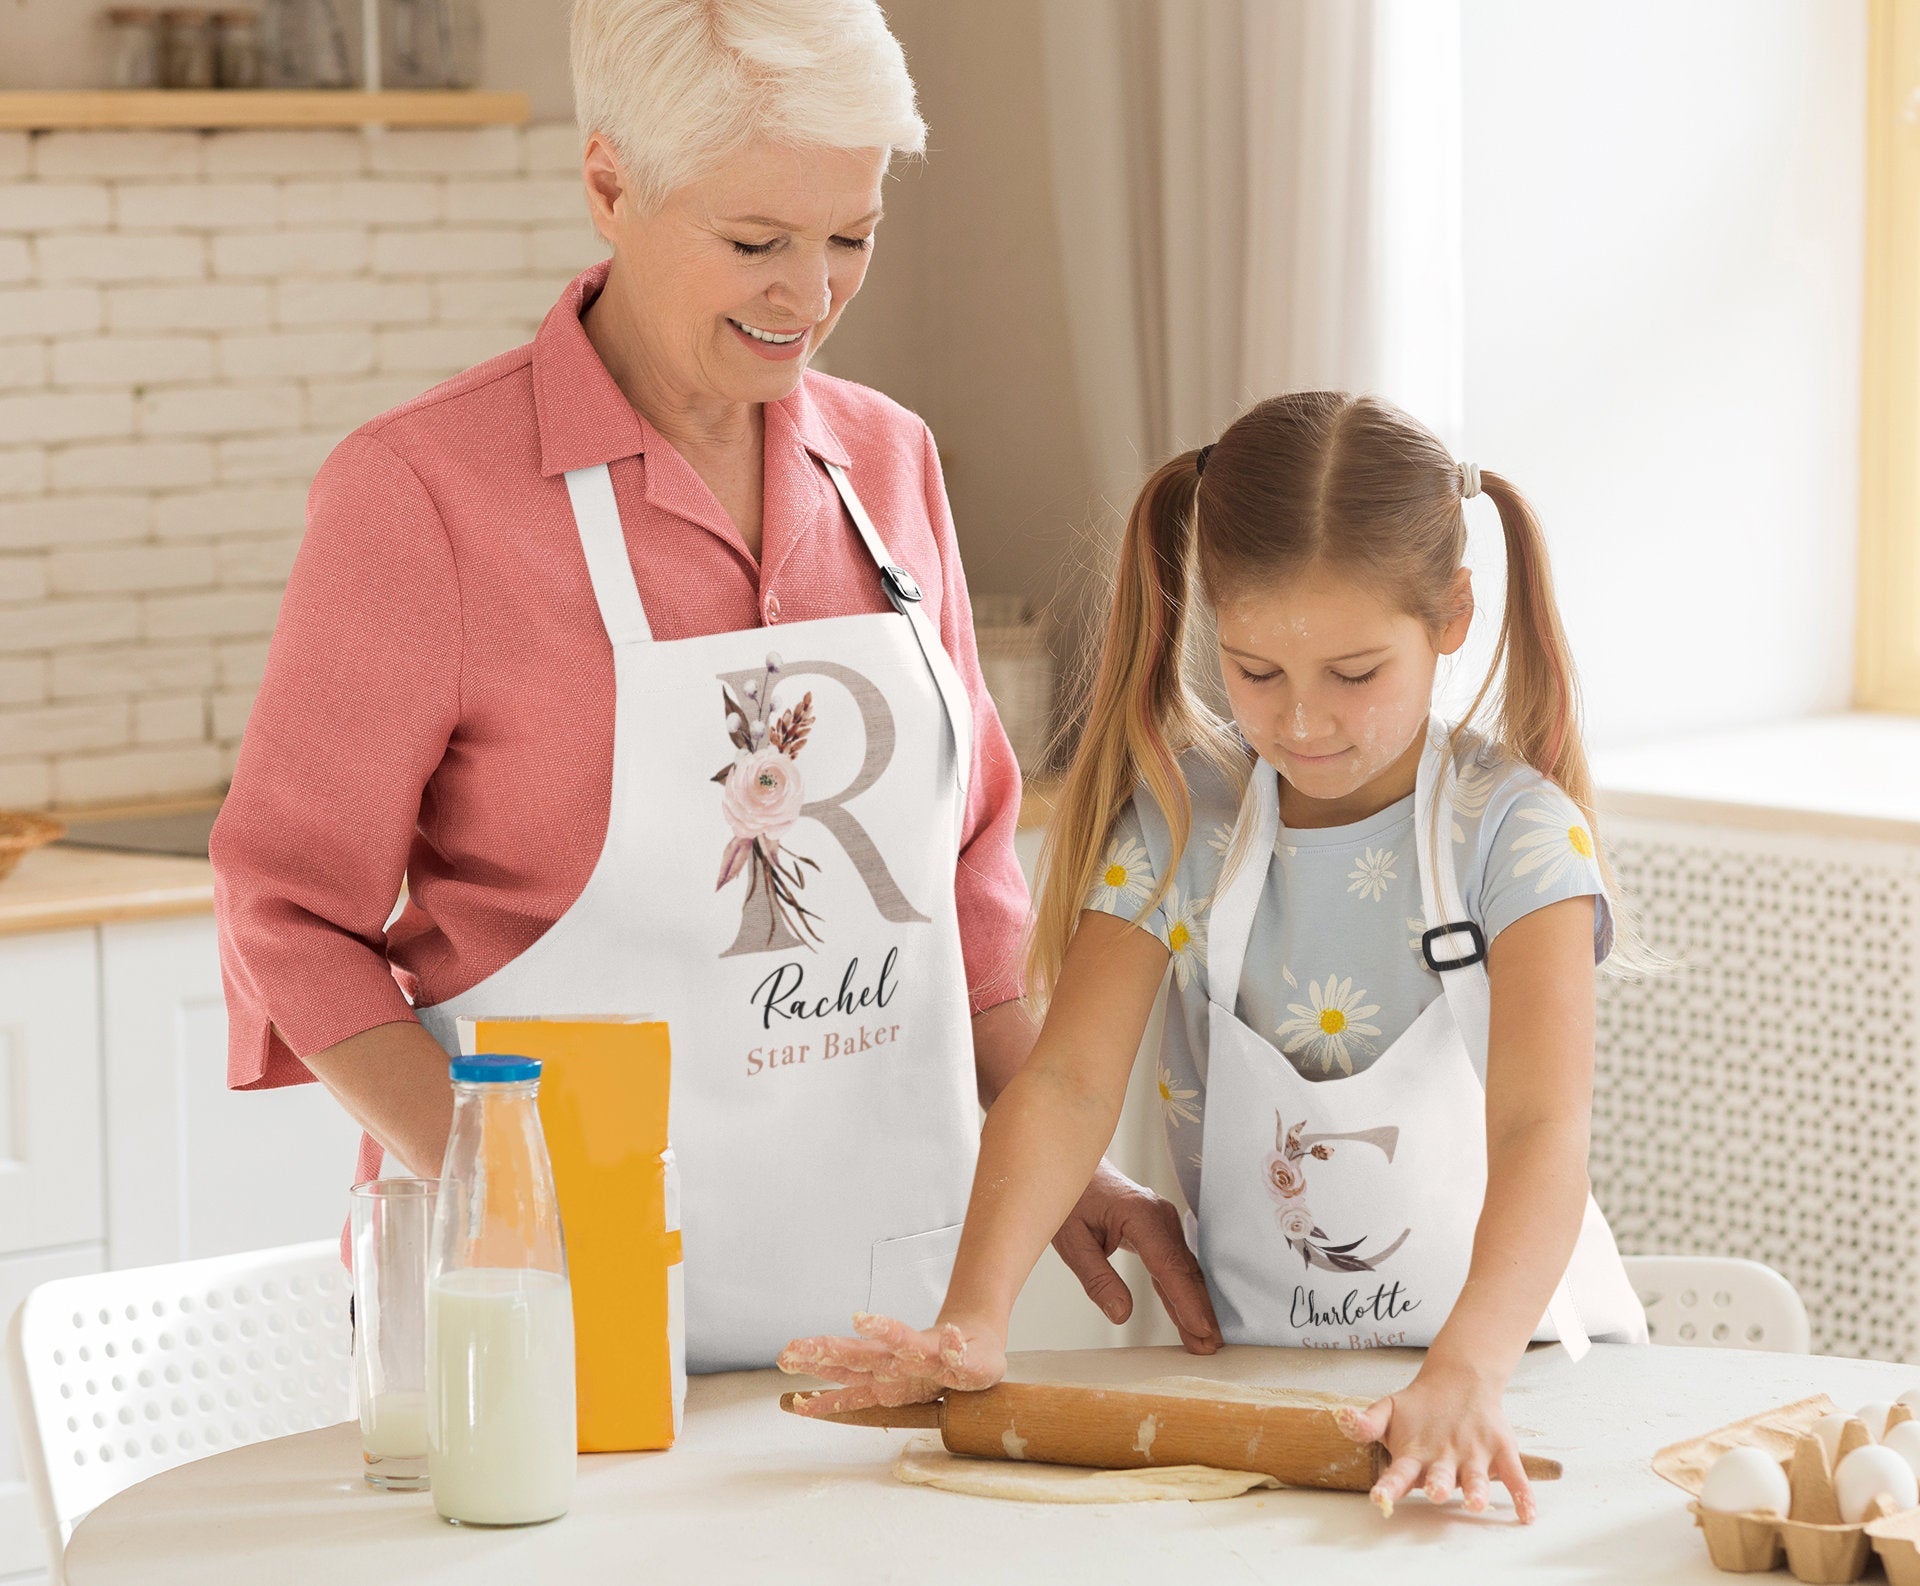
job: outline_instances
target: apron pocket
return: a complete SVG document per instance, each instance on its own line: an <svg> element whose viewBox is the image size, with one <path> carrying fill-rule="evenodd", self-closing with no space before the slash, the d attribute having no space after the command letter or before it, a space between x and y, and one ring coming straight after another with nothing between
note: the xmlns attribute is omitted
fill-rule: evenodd
<svg viewBox="0 0 1920 1586"><path fill-rule="evenodd" d="M922 1233L876 1241L872 1250L870 1288L867 1309L872 1313L891 1316L921 1330L932 1326L942 1304L959 1243L962 1225L955 1224Z"/></svg>

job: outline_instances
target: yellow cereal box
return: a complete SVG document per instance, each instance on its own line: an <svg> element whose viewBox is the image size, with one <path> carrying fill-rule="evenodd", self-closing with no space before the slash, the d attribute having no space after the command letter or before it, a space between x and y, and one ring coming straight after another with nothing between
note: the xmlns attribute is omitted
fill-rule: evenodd
<svg viewBox="0 0 1920 1586"><path fill-rule="evenodd" d="M579 1448L582 1453L670 1448L679 1429L685 1396L685 1349L678 1178L669 1144L670 1041L666 1023L646 1018L489 1018L459 1021L463 1053L517 1053L542 1060L539 1109L555 1176L573 1295Z"/></svg>

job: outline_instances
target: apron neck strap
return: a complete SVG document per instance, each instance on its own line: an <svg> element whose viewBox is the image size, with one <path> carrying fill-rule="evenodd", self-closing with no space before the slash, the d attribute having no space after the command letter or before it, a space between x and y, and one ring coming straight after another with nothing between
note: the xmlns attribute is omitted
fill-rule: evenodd
<svg viewBox="0 0 1920 1586"><path fill-rule="evenodd" d="M1228 850L1228 863L1233 867L1214 897L1208 927L1208 980L1210 1001L1231 1014L1235 1007L1253 921L1262 895L1278 831L1278 777L1272 766L1257 758L1253 764Z"/></svg>
<svg viewBox="0 0 1920 1586"><path fill-rule="evenodd" d="M1485 940L1479 924L1470 918L1462 896L1455 857L1453 788L1455 777L1448 732L1440 722L1430 723L1416 779L1415 842L1426 929L1423 939L1423 957L1439 976L1451 1011L1483 1080L1490 1013L1490 986L1485 965Z"/></svg>
<svg viewBox="0 0 1920 1586"><path fill-rule="evenodd" d="M1416 845L1424 914L1429 928L1465 923L1467 915L1452 857L1452 832L1454 823L1453 782L1447 749L1449 738L1443 723L1430 722L1416 777L1415 801Z"/></svg>
<svg viewBox="0 0 1920 1586"><path fill-rule="evenodd" d="M594 595L610 639L615 646L652 640L651 630L635 582L608 467L602 464L566 472L565 480L591 580Z"/></svg>

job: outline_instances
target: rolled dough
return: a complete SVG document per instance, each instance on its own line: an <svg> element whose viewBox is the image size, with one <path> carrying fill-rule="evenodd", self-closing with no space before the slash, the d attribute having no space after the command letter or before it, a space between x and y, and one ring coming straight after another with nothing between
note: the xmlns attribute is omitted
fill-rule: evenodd
<svg viewBox="0 0 1920 1586"><path fill-rule="evenodd" d="M1001 1500L1046 1503L1106 1503L1230 1498L1257 1488L1279 1488L1282 1484L1272 1476L1193 1465L1113 1470L980 1458L948 1452L937 1439L916 1439L898 1456L892 1475L902 1482ZM1315 1392L1224 1383L1198 1377L1170 1377L1139 1383L1135 1391L1330 1408L1342 1404L1363 1408L1368 1401Z"/></svg>
<svg viewBox="0 0 1920 1586"><path fill-rule="evenodd" d="M917 1438L902 1452L893 1467L893 1476L903 1482L976 1496L1021 1502L1094 1504L1174 1499L1197 1500L1233 1497L1259 1487L1276 1488L1281 1485L1274 1477L1242 1472L1230 1472L1194 1465L1125 1470L1105 1470L981 1458L950 1453L935 1439Z"/></svg>

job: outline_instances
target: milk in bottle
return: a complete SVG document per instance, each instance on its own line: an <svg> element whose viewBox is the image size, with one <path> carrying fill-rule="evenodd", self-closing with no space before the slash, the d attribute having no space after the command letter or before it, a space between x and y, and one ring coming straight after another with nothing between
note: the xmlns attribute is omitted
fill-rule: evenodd
<svg viewBox="0 0 1920 1586"><path fill-rule="evenodd" d="M468 1525L518 1525L550 1520L564 1513L572 1496L576 1451L574 1349L571 1298L551 1169L535 1103L541 1064L531 1058L485 1055L454 1060L455 1118L443 1169L431 1260L427 1310L427 1410L431 1488L441 1517Z"/></svg>

